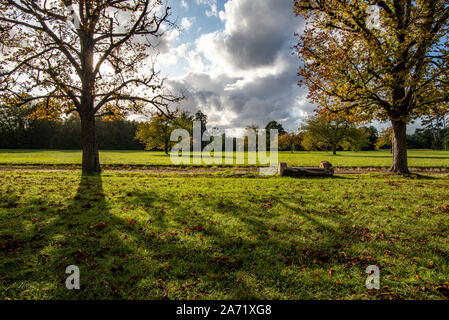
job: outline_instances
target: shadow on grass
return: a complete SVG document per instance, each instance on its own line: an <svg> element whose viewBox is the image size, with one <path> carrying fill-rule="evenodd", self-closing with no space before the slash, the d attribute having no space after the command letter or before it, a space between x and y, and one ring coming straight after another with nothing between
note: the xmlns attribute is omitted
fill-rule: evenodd
<svg viewBox="0 0 449 320"><path fill-rule="evenodd" d="M306 232L301 224L291 222L286 216L279 220L280 213L268 213L262 210L253 213L240 203L196 195L195 207L182 206L191 199L179 195L175 189L165 194L152 185L143 191L129 186L109 189L106 195L103 189L102 176L82 176L75 196L66 205L57 207L45 199L36 199L26 213L22 223L13 225L14 231L7 238L10 244L2 267L6 274L2 281L7 290L3 291L2 296L20 297L34 291L34 295L23 298L98 299L165 299L223 297L237 299L258 299L280 297L312 299L325 292L327 297L339 294L339 289L349 294L357 283L363 290L364 268L377 262L372 248L350 253L351 246L365 245L370 236L370 230L353 226L352 218L334 208L332 212L315 209L305 209L298 203L284 197L269 195L270 201L296 216L302 217L310 231ZM78 265L81 272L81 291L70 291L65 288L65 268L69 265ZM357 277L340 289L336 288L335 281L327 272L333 268L357 268L351 274ZM39 225L29 226L26 219L39 216ZM392 246L382 243L374 245L383 250ZM405 249L397 248L397 254L403 254ZM39 286L39 290L31 290L28 286ZM42 290L46 285L55 285L48 290ZM266 200L262 199L258 203L266 206ZM22 229L28 234L21 238ZM296 237L296 233L310 237ZM137 212L131 218L128 212ZM175 210L168 214L167 207ZM447 254L442 251L433 255ZM17 202L8 200L13 206Z"/></svg>

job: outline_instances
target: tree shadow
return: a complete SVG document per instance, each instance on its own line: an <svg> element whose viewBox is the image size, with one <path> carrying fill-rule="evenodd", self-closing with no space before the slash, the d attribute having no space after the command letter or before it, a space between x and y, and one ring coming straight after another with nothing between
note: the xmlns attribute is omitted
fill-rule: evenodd
<svg viewBox="0 0 449 320"><path fill-rule="evenodd" d="M45 197L32 203L26 215L40 217L40 226L23 238L11 235L7 239L12 249L18 257L8 269L6 283L37 283L42 286L52 282L58 284L49 291L39 291L43 298L74 299L124 299L131 298L148 299L207 298L209 294L234 299L264 299L262 292L271 292L280 298L285 289L295 294L291 298L313 298L323 290L329 291L335 284L331 277L320 277L312 288L302 290L314 275L298 276L298 268L326 271L339 266L358 268L362 277L365 266L377 263L369 255L349 252L347 247L366 243L367 229L353 226L352 218L342 214L302 208L300 203L293 203L288 198L270 194L270 201L309 222L317 241L290 235L300 232L301 225L288 219L278 220L280 213L250 213L242 203L221 201L218 196L195 195L195 206L189 207L182 206L192 195L180 195L175 188L167 193L160 192L155 185L149 185L144 189L108 181L105 192L101 175L81 176L76 193L68 203L57 206ZM65 268L70 265L78 265L81 272L81 290L66 290L65 285ZM14 226L17 231L31 228L25 223ZM431 258L448 253L442 251L438 253L428 251ZM9 294L24 292L18 284ZM390 246L373 243L379 248L392 250ZM405 249L395 248L398 254L406 254ZM260 199L260 205L267 205L265 199ZM27 261L24 265L18 266L19 261ZM213 215L218 215L219 219L212 219Z"/></svg>

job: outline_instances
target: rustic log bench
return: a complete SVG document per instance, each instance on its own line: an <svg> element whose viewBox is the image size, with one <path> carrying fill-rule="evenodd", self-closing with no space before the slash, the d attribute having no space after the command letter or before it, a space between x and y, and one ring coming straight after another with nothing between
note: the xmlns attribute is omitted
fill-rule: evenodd
<svg viewBox="0 0 449 320"><path fill-rule="evenodd" d="M278 173L280 176L295 177L320 177L320 176L324 177L333 176L334 174L334 169L330 162L326 161L322 161L319 168L311 167L288 167L286 162L282 162L278 164Z"/></svg>

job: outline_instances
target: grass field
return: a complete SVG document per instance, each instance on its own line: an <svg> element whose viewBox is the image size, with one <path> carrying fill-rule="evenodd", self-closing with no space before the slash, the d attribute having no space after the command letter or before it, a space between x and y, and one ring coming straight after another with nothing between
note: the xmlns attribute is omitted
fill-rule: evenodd
<svg viewBox="0 0 449 320"><path fill-rule="evenodd" d="M0 299L21 299L223 299L443 299L449 297L449 179L445 176L406 178L382 174L343 176L321 179L299 179L251 176L235 177L229 172L206 174L148 174L128 172L107 172L100 176L82 177L79 171L43 172L0 172ZM65 268L73 263L81 269L81 290L68 291L65 287ZM380 266L381 290L370 291L365 288L366 267L374 264ZM118 161L112 156L118 154L130 159L129 153L102 153L103 161ZM64 152L59 160L72 161L80 154ZM140 153L140 161L151 154Z"/></svg>
<svg viewBox="0 0 449 320"><path fill-rule="evenodd" d="M355 152L339 152L335 157L332 153L320 152L296 152L293 154L289 152L279 152L279 161L286 162L290 165L299 166L318 166L321 161L325 160L330 161L335 167L387 167L391 166L391 153L387 150L379 151ZM31 164L36 165L58 165L81 164L81 151L21 150L0 150L0 165L27 165ZM105 165L135 165L158 166L166 166L173 165L169 157L162 152L128 151L100 151L100 162ZM414 167L426 167L449 168L449 151L409 150L409 166Z"/></svg>

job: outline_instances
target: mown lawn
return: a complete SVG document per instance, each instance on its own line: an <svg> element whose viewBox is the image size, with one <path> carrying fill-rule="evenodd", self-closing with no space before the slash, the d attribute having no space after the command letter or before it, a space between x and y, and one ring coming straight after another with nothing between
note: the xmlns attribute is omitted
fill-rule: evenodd
<svg viewBox="0 0 449 320"><path fill-rule="evenodd" d="M299 166L318 166L321 161L326 160L331 162L334 166L341 167L387 167L391 166L391 153L387 150L379 151L353 152L338 152L335 156L331 153L321 152L279 152L279 161L286 162L290 165ZM59 150L0 150L0 165L28 165L32 164L37 165L60 165L81 164L81 151ZM103 165L118 165L122 166L131 165L162 166L173 165L169 157L162 152L134 151L107 151L105 150L100 152L100 160ZM449 151L413 150L409 150L409 165L412 167L428 167L449 168ZM245 160L248 164L246 153Z"/></svg>
<svg viewBox="0 0 449 320"><path fill-rule="evenodd" d="M381 174L344 176L322 179L299 179L251 176L235 177L229 172L209 174L155 174L107 172L101 176L81 177L79 172L13 172L0 172L0 299L248 299L444 299L449 297L449 179L445 176L405 178ZM376 264L381 268L381 290L370 291L365 288L365 267ZM79 266L81 273L81 290L68 291L65 287L65 267L73 264Z"/></svg>

